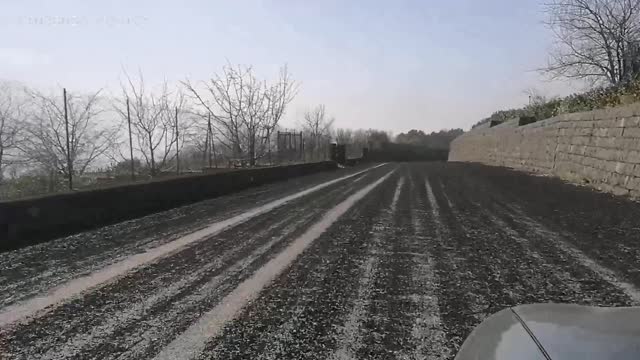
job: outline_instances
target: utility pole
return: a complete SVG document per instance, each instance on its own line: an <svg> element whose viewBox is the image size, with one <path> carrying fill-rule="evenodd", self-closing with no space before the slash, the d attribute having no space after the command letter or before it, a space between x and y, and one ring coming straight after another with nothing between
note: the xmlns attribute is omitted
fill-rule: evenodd
<svg viewBox="0 0 640 360"><path fill-rule="evenodd" d="M213 157L214 165L215 168L218 168L218 165L216 152L215 147L215 143L213 139L213 133L212 130L210 134L211 138L211 143L210 141L211 146L210 157L210 162L211 160L211 153L213 153Z"/></svg>
<svg viewBox="0 0 640 360"><path fill-rule="evenodd" d="M276 148L277 156L276 154L278 166L281 163L282 153L281 147L282 149L281 140L281 133L278 129L276 139Z"/></svg>
<svg viewBox="0 0 640 360"><path fill-rule="evenodd" d="M209 136L208 125L207 127L203 152L203 166L206 167L208 163L208 167L211 168L211 160L209 155L210 151L209 152L210 147L209 142L210 141Z"/></svg>
<svg viewBox="0 0 640 360"><path fill-rule="evenodd" d="M267 146L268 160L270 167L272 164L272 160L271 147L270 138L271 134L271 130L269 127L267 130L266 142L267 140Z"/></svg>
<svg viewBox="0 0 640 360"><path fill-rule="evenodd" d="M207 150L208 154L208 160L209 168L213 167L212 166L212 151L215 158L215 147L213 143L213 137L211 123L211 115L209 112L208 116L207 131L207 139L208 139L206 152ZM216 162L216 168L217 166L217 160Z"/></svg>
<svg viewBox="0 0 640 360"><path fill-rule="evenodd" d="M65 120L66 138L67 161L68 171L68 182L69 190L73 190L73 168L71 159L70 146L69 127L68 114L67 95L66 88L63 88L64 113Z"/></svg>
<svg viewBox="0 0 640 360"><path fill-rule="evenodd" d="M176 138L176 172L178 176L180 173L179 152L179 137L178 116L178 108L176 105L175 112L175 118Z"/></svg>
<svg viewBox="0 0 640 360"><path fill-rule="evenodd" d="M130 115L130 110L129 99L127 96L126 103L127 110L128 130L129 134L130 152L130 157L131 165L130 163L131 171L131 178L133 182L135 179L135 169L133 153L132 140L131 120Z"/></svg>

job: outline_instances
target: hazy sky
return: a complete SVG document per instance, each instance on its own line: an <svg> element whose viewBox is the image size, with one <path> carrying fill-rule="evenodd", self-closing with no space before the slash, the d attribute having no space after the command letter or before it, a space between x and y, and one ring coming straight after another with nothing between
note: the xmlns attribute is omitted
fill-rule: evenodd
<svg viewBox="0 0 640 360"><path fill-rule="evenodd" d="M64 86L72 90L91 90L103 87L117 90L123 67L132 73L141 68L148 82L177 81L188 77L193 80L206 80L227 61L253 65L260 77L274 77L280 64L287 63L295 78L301 82L300 93L291 106L286 121L290 125L301 117L305 109L322 102L336 119L336 126L386 129L396 133L414 128L428 131L456 127L466 128L495 110L524 104L527 100L524 90L531 87L541 89L551 96L568 92L568 84L545 82L533 69L544 65L551 36L541 23L543 16L538 0L524 0L322 1L231 1L68 1L0 0L0 78L20 81L43 88Z"/></svg>

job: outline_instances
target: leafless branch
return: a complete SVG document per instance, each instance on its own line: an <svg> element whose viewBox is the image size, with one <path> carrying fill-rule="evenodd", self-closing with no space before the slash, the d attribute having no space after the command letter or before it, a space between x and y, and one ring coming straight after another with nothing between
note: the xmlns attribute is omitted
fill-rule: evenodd
<svg viewBox="0 0 640 360"><path fill-rule="evenodd" d="M543 5L548 18L545 24L551 29L556 41L550 53L547 66L539 70L553 78L583 79L598 83L617 84L635 78L640 72L640 53L638 49L640 42L640 0L553 0Z"/></svg>
<svg viewBox="0 0 640 360"><path fill-rule="evenodd" d="M27 89L27 93L30 99L29 114L29 120L25 124L26 136L20 147L23 153L31 161L49 172L56 172L68 177L70 170L66 161L67 151L63 102L61 96L47 94L31 89ZM78 95L70 92L67 97L69 125L69 154L72 164L73 173L80 176L101 157L114 148L118 131L118 126L99 120L106 109L101 105L100 90L87 95Z"/></svg>
<svg viewBox="0 0 640 360"><path fill-rule="evenodd" d="M221 74L214 75L210 80L193 85L188 79L182 82L190 96L205 113L209 114L214 121L213 128L216 138L231 154L235 158L247 158L251 166L255 164L256 159L270 152L271 136L285 112L288 105L296 95L297 85L293 80L285 65L281 70L277 82L271 85L267 82L259 80L255 75L252 67L228 64L222 68Z"/></svg>

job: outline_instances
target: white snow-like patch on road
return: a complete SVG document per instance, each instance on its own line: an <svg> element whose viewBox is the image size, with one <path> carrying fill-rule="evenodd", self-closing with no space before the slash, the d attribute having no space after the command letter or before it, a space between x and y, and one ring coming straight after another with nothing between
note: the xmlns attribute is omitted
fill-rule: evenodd
<svg viewBox="0 0 640 360"><path fill-rule="evenodd" d="M253 276L243 282L210 311L206 313L195 323L168 345L155 359L162 360L174 360L191 359L199 355L204 349L208 341L220 334L226 323L232 320L237 316L244 306L257 297L260 292L279 275L306 249L336 221L359 201L390 176L395 170L395 168L373 183L360 190L327 212L322 219L313 225L279 254L255 272Z"/></svg>
<svg viewBox="0 0 640 360"><path fill-rule="evenodd" d="M37 314L41 315L83 292L107 283L141 266L172 254L189 245L207 238L234 226L241 224L259 215L263 214L294 200L317 191L344 180L354 177L386 164L379 164L359 172L332 180L252 209L240 214L219 222L160 246L149 249L143 253L133 255L88 275L77 278L51 290L45 295L35 297L7 307L0 311L0 328L22 320L33 317Z"/></svg>
<svg viewBox="0 0 640 360"><path fill-rule="evenodd" d="M346 360L356 358L355 354L361 345L362 337L360 333L362 323L365 318L370 301L374 278L378 266L380 254L379 248L383 237L387 235L385 232L375 232L373 236L371 247L369 250L369 256L362 267L362 274L360 278L359 283L356 301L348 316L338 342L337 349L330 358L336 360ZM402 176L397 184L391 205L381 220L382 223L387 224L391 222L393 216L396 211L401 189L405 180Z"/></svg>
<svg viewBox="0 0 640 360"><path fill-rule="evenodd" d="M437 294L437 276L434 269L434 261L424 243L427 241L425 219L427 215L423 209L423 200L418 197L416 206L411 206L414 234L411 240L416 244L422 243L420 247L425 249L424 253L414 255L417 259L417 263L412 272L412 278L422 291L420 295L412 294L413 302L417 306L418 313L412 328L411 334L417 346L412 353L405 354L407 359L439 359L448 357L449 353L446 344L446 338L442 326L442 321L440 317L439 306ZM427 179L425 179L425 186L427 190L427 195L432 207L432 213L435 217L439 212L433 191ZM440 230L436 230L437 236L441 236ZM412 190L415 185L411 182ZM433 221L440 221L437 217Z"/></svg>
<svg viewBox="0 0 640 360"><path fill-rule="evenodd" d="M515 206L509 206L512 211L517 214L516 221L527 226L530 230L547 239L553 239L553 243L562 251L569 254L577 260L584 266L588 268L606 281L621 289L632 301L635 306L640 305L640 289L631 283L624 280L614 271L600 264L582 251L570 243L559 234L549 229L545 226L526 215L525 213Z"/></svg>

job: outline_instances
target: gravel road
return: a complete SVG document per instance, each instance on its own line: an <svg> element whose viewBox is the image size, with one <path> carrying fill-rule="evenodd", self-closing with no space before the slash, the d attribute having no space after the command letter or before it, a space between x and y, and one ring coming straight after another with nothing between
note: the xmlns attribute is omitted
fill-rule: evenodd
<svg viewBox="0 0 640 360"><path fill-rule="evenodd" d="M555 180L504 169L457 163L413 163L364 166L302 177L203 202L0 255L0 359L451 359L470 331L486 317L506 307L525 303L556 302L611 306L640 305L640 204Z"/></svg>

